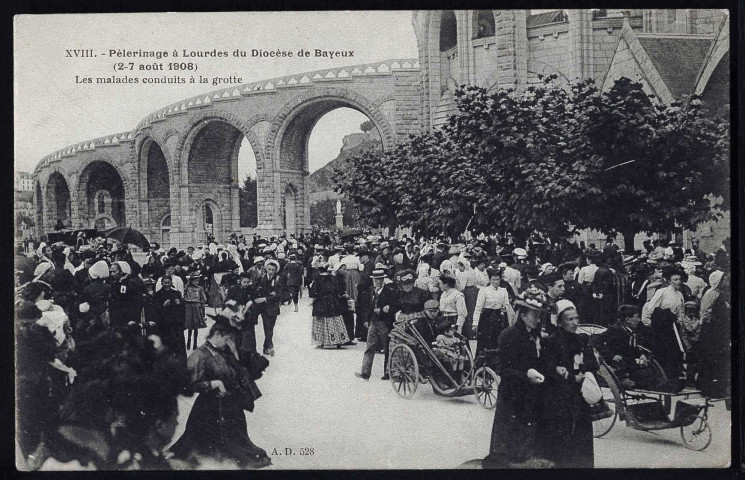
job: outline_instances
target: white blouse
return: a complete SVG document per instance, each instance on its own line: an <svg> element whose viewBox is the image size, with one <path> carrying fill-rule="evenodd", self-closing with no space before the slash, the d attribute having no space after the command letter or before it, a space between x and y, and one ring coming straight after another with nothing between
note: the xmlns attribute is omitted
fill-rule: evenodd
<svg viewBox="0 0 745 480"><path fill-rule="evenodd" d="M455 288L450 289L442 292L440 299L440 311L446 316L450 316L457 315L457 324L459 328L464 324L467 313L464 294Z"/></svg>
<svg viewBox="0 0 745 480"><path fill-rule="evenodd" d="M511 326L514 322L515 314L509 302L509 298L507 290L501 287L495 288L490 285L480 289L478 295L473 316L473 326L476 327L478 326L483 309L493 309L497 310L506 309L509 323Z"/></svg>
<svg viewBox="0 0 745 480"><path fill-rule="evenodd" d="M676 291L671 285L657 290L651 300L646 303L642 310L642 321L644 325L651 326L651 316L655 308L668 309L677 316L681 323L685 315L684 306L684 298L681 292Z"/></svg>

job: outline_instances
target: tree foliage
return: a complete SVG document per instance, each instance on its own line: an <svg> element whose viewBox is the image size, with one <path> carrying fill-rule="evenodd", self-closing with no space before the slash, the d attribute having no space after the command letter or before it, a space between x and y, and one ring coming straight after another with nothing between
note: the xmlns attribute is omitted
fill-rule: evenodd
<svg viewBox="0 0 745 480"><path fill-rule="evenodd" d="M369 119L360 124L360 129L361 131L366 133L376 128L374 123L370 120Z"/></svg>
<svg viewBox="0 0 745 480"><path fill-rule="evenodd" d="M239 198L240 220L240 227L256 227L258 223L257 186L257 179L247 175L242 185L239 186Z"/></svg>
<svg viewBox="0 0 745 480"><path fill-rule="evenodd" d="M441 129L413 136L389 152L367 152L349 160L345 167L334 172L335 189L356 203L365 222L373 226L409 225L425 234L459 235L467 228L474 232L509 233L523 239L536 230L555 238L566 236L578 228L592 228L604 231L637 232L670 230L681 227L694 228L698 223L718 217L710 204L711 197L723 197L723 208L729 208L729 126L726 119L707 118L697 97L684 104L660 105L644 92L641 84L622 77L608 92L600 92L591 81L582 81L562 89L551 76L521 92L505 90L490 94L478 87L462 86L455 94L458 113L450 117Z"/></svg>

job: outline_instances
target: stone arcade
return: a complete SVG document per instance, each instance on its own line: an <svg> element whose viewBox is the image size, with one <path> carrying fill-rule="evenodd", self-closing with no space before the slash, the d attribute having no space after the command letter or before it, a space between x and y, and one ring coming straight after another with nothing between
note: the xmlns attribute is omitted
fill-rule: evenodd
<svg viewBox="0 0 745 480"><path fill-rule="evenodd" d="M307 141L315 123L325 114L339 107L353 108L368 116L378 129L384 149L390 149L409 135L441 125L455 110L453 93L459 84L470 83L489 89L524 88L543 74L557 74L561 81L590 77L606 89L621 75L640 81L665 103L696 93L718 106L729 104L729 16L722 10L567 10L530 14L526 10L492 11L415 11L412 21L418 41L419 59L399 59L299 74L221 89L166 106L146 117L133 130L86 141L51 154L40 161L34 172L37 236L53 229L58 219L75 228L102 228L129 225L164 245L183 246L205 241L208 231L224 241L230 233L240 231L238 185L238 150L245 137L256 156L258 185L258 226L252 230L264 235L306 232L309 227L309 210Z"/></svg>

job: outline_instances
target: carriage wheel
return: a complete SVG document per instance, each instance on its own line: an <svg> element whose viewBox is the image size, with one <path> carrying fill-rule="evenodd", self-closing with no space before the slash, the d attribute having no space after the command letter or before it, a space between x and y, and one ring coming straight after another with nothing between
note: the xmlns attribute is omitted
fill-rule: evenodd
<svg viewBox="0 0 745 480"><path fill-rule="evenodd" d="M614 399L605 399L606 403L611 410L614 415L602 419L596 420L592 422L593 430L593 438L600 438L607 434L611 430L615 423L618 415L616 409L616 405Z"/></svg>
<svg viewBox="0 0 745 480"><path fill-rule="evenodd" d="M481 367L475 373L473 382L474 394L478 402L486 409L492 409L496 407L498 386L500 380L496 373L489 367Z"/></svg>
<svg viewBox="0 0 745 480"><path fill-rule="evenodd" d="M696 451L701 451L707 448L710 444L712 440L712 432L706 419L702 416L697 416L692 423L686 426L681 426L680 431L681 437L686 448Z"/></svg>
<svg viewBox="0 0 745 480"><path fill-rule="evenodd" d="M412 398L416 391L419 383L419 374L418 363L412 349L407 344L397 344L391 351L389 355L389 373L391 382L394 389L398 395L404 398Z"/></svg>

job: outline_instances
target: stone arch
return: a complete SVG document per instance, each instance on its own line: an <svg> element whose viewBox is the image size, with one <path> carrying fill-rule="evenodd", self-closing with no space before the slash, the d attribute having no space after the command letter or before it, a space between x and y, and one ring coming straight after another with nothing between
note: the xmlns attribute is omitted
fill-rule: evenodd
<svg viewBox="0 0 745 480"><path fill-rule="evenodd" d="M260 113L249 118L245 123L247 125L248 129L254 136L257 144L261 146L260 150L255 148L257 163L257 170L259 167L259 160L264 158L266 156L267 138L262 139L258 137L253 130L256 125L262 122L266 122L272 124L275 116L264 113Z"/></svg>
<svg viewBox="0 0 745 480"><path fill-rule="evenodd" d="M141 199L161 198L170 192L170 180L173 176L172 167L172 161L169 161L169 156L167 149L163 149L162 145L164 142L151 137L144 137L136 147L138 161L139 185L139 195Z"/></svg>
<svg viewBox="0 0 745 480"><path fill-rule="evenodd" d="M369 99L348 90L336 88L328 88L324 89L316 89L297 96L283 106L274 119L267 141L267 152L273 152L272 163L275 168L279 168L281 164L280 157L283 138L291 124L305 109L315 108L302 125L295 126L307 131L303 132L305 137L302 141L303 148L307 148L307 138L318 119L326 113L341 107L348 107L359 111L367 116L375 125L381 136L384 150L391 150L395 145L394 132L388 120L383 114ZM307 158L303 158L303 170L307 170Z"/></svg>
<svg viewBox="0 0 745 480"><path fill-rule="evenodd" d="M163 142L151 137L144 137L136 148L138 163L140 214L140 230L147 235L159 235L159 221L166 212L170 212L171 198L179 193L174 187L175 181L172 170L174 162L169 161L170 154L162 147Z"/></svg>
<svg viewBox="0 0 745 480"><path fill-rule="evenodd" d="M438 35L439 39L439 51L444 52L456 47L458 44L458 22L454 10L443 10L440 15L440 22Z"/></svg>
<svg viewBox="0 0 745 480"><path fill-rule="evenodd" d="M129 191L130 189L131 181L122 169L120 165L106 158L95 157L80 161L80 165L76 165L77 171L81 172L77 178L77 182L74 188L75 192L80 192L80 189L83 184L84 172L91 164L99 162L107 164L116 170L124 185L125 191Z"/></svg>
<svg viewBox="0 0 745 480"><path fill-rule="evenodd" d="M188 181L189 175L189 158L190 151L195 141L199 134L207 124L217 121L226 123L238 130L241 134L247 138L254 152L257 162L257 170L264 162L264 153L261 148L261 143L258 138L249 128L250 124L245 123L238 117L230 112L214 109L210 109L195 115L183 130L184 134L179 138L179 142L174 157L179 160L180 169L180 174L183 181ZM233 178L237 178L237 158L235 158L235 165L231 165L231 171L235 170Z"/></svg>
<svg viewBox="0 0 745 480"><path fill-rule="evenodd" d="M126 205L125 200L131 184L127 182L127 177L123 175L121 169L115 164L107 160L99 159L90 159L83 164L76 188L79 220L84 224L88 223L97 216L94 194L102 189L107 190L111 196L112 200L111 215L117 225L126 225Z"/></svg>
<svg viewBox="0 0 745 480"><path fill-rule="evenodd" d="M71 192L67 181L64 175L58 170L54 170L50 174L46 182L47 218L53 227L60 219L66 227L72 227L71 196Z"/></svg>

